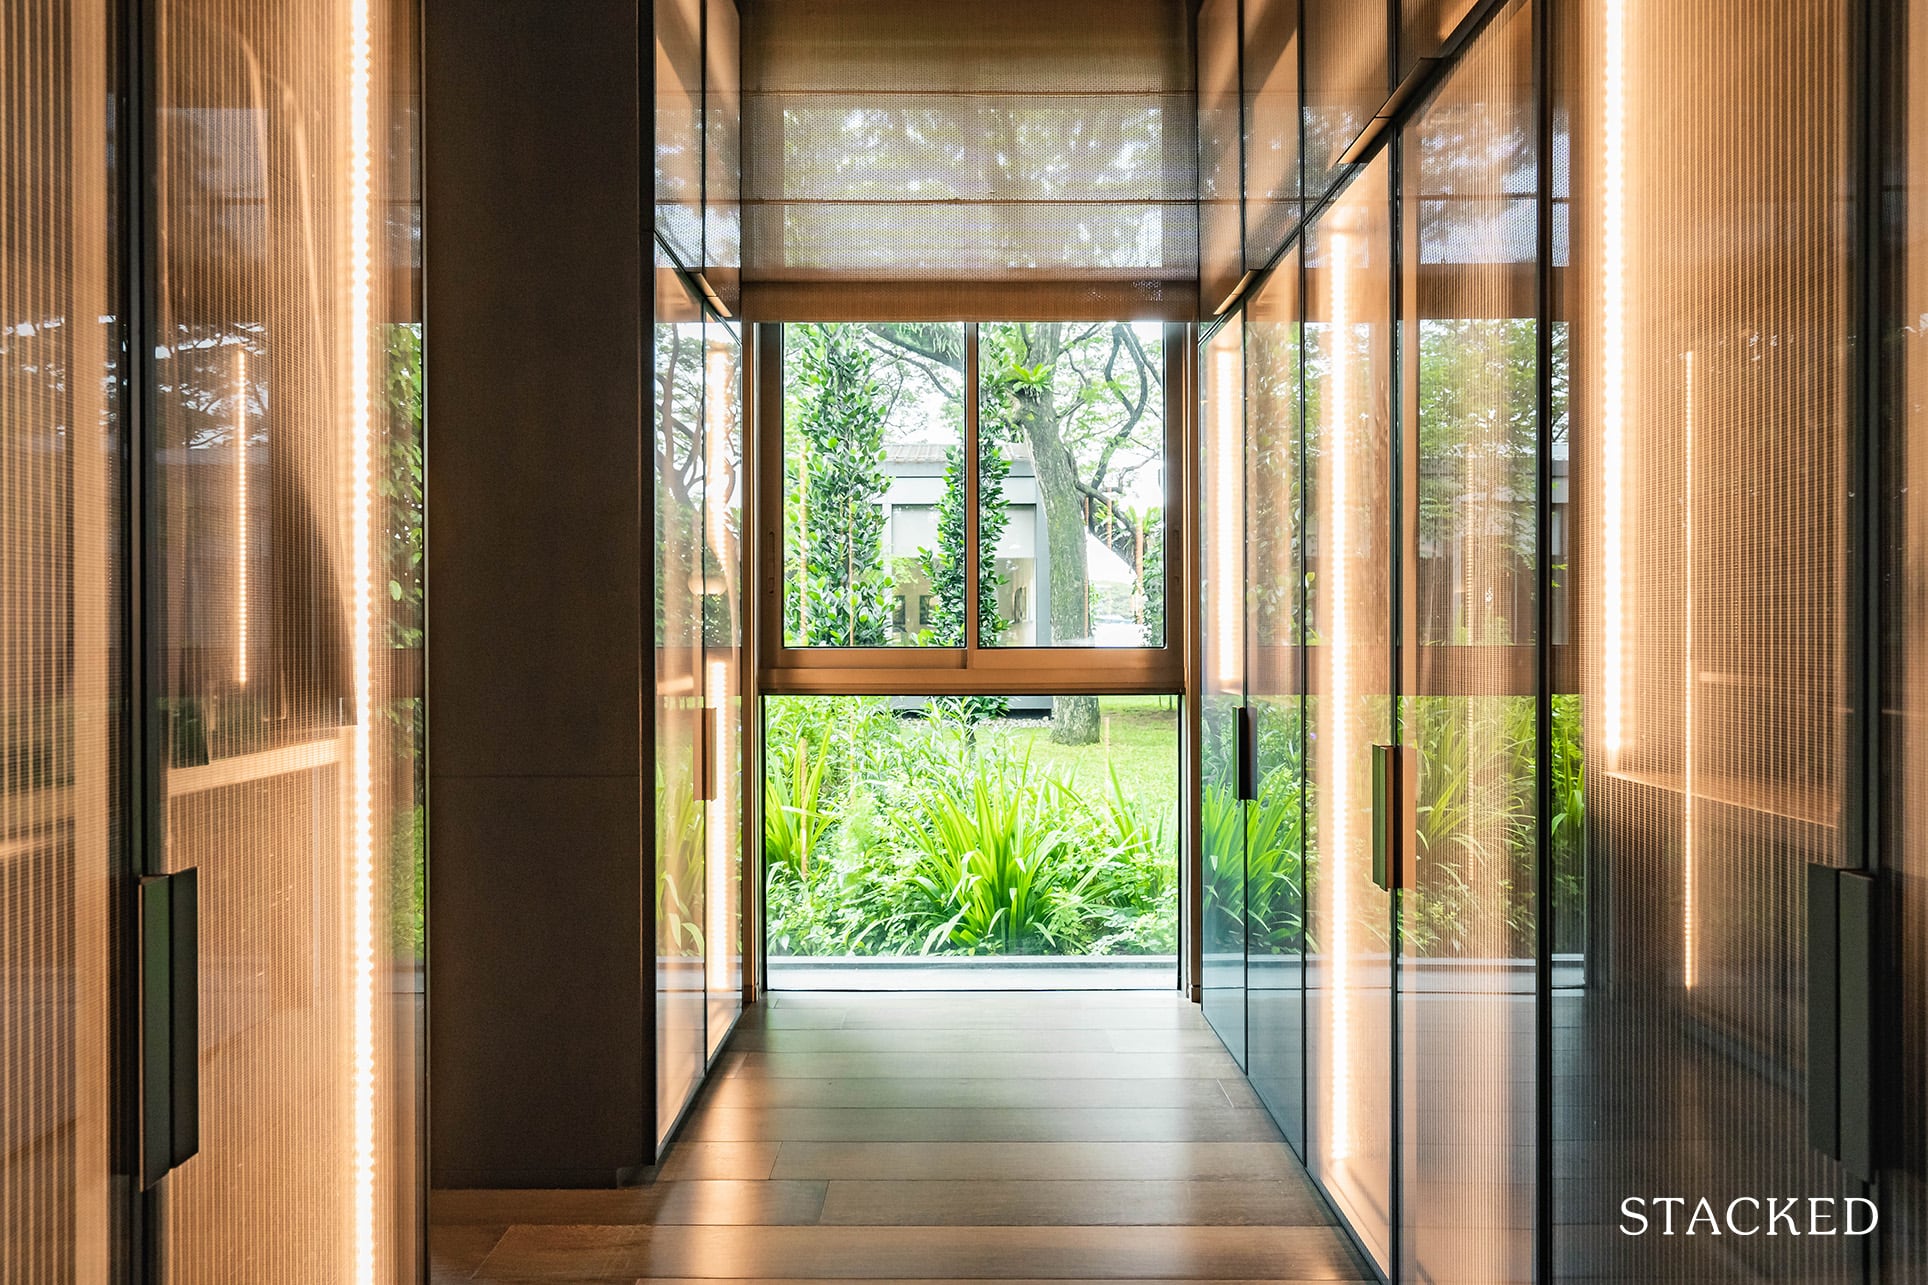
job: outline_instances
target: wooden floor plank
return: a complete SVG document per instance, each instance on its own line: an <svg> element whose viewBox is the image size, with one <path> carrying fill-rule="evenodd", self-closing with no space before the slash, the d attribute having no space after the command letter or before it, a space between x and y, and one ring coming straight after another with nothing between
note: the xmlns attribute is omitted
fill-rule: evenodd
<svg viewBox="0 0 1928 1285"><path fill-rule="evenodd" d="M1285 1277L1327 1281L1359 1279L1355 1264L1332 1229L1324 1227L998 1227L993 1235L978 1227L793 1227L771 1228L591 1226L512 1226L483 1263L482 1273L558 1281L619 1275L766 1278L795 1275L860 1280L928 1276L933 1266L956 1278L1099 1280L1261 1278Z"/></svg>
<svg viewBox="0 0 1928 1285"><path fill-rule="evenodd" d="M1085 1107L1133 1107L1258 1106L1257 1098L1247 1090L1236 1102L1220 1080L1195 1078L1137 1079L1061 1079L1030 1081L996 1076L994 1067L985 1067L986 1074L970 1077L898 1079L859 1077L835 1078L772 1078L724 1077L708 1089L709 1102L720 1107L960 1107L998 1107L1040 1110Z"/></svg>
<svg viewBox="0 0 1928 1285"><path fill-rule="evenodd" d="M1244 1078L1190 1003L1165 993L853 995L782 993L748 1010L710 1085L650 1182L618 1191L434 1192L431 1281L523 1285L559 1281L676 1285L828 1285L837 1281L1025 1285L1080 1281L1281 1283L1370 1279Z"/></svg>
<svg viewBox="0 0 1928 1285"><path fill-rule="evenodd" d="M1047 1111L1024 1108L892 1108L782 1107L754 1108L706 1107L690 1119L683 1135L686 1140L863 1141L939 1142L950 1141L1112 1141L1116 1142L1195 1141L1277 1141L1280 1136L1269 1115L1258 1109L1235 1109L1224 1103L1190 1108L1063 1108Z"/></svg>
<svg viewBox="0 0 1928 1285"><path fill-rule="evenodd" d="M1045 1180L1123 1178L1182 1180L1229 1179L1281 1179L1302 1172L1288 1149L1276 1143L965 1142L785 1142L770 1176L779 1179L859 1179L908 1181L952 1177L986 1180Z"/></svg>
<svg viewBox="0 0 1928 1285"><path fill-rule="evenodd" d="M1214 1078L1239 1075L1237 1065L1222 1051L1197 1050L1188 1052L1124 1053L1114 1051L828 1052L741 1052L732 1057L723 1071L727 1076L753 1078L813 1078L930 1079L955 1078L962 1074L993 1074L1028 1081L1043 1079L1159 1079Z"/></svg>
<svg viewBox="0 0 1928 1285"><path fill-rule="evenodd" d="M698 1180L654 1182L648 1185L610 1190L500 1190L438 1191L432 1197L431 1216L438 1226L530 1224L633 1224L798 1225L819 1222L827 1185L823 1181Z"/></svg>
<svg viewBox="0 0 1928 1285"><path fill-rule="evenodd" d="M822 1207L821 1222L833 1225L958 1226L1310 1226L1329 1222L1327 1211L1303 1178L1292 1179L1122 1180L1048 1181L1017 1180L831 1181Z"/></svg>

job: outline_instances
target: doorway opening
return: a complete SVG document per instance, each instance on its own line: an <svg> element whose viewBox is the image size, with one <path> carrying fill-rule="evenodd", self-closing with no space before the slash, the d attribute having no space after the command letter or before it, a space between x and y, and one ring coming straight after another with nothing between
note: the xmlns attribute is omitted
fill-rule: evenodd
<svg viewBox="0 0 1928 1285"><path fill-rule="evenodd" d="M1178 699L1166 696L768 696L763 703L765 935L771 989L956 990L1171 989L1176 983L1180 774Z"/></svg>

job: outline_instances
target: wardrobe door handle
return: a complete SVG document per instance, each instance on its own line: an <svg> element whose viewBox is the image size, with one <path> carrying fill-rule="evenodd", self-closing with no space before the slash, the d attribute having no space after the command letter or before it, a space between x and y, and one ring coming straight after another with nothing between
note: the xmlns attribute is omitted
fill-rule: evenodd
<svg viewBox="0 0 1928 1285"><path fill-rule="evenodd" d="M1405 886L1411 841L1404 824L1416 782L1416 766L1413 752L1405 746L1393 744L1374 744L1372 749L1372 878L1377 886L1389 892Z"/></svg>
<svg viewBox="0 0 1928 1285"><path fill-rule="evenodd" d="M140 880L139 890L141 1014L141 1173L143 1190L199 1152L198 873L191 869Z"/></svg>

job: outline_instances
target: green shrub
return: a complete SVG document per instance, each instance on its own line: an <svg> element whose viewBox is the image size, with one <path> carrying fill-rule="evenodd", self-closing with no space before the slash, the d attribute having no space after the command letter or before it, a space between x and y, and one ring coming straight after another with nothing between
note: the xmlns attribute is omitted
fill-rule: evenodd
<svg viewBox="0 0 1928 1285"><path fill-rule="evenodd" d="M887 697L771 699L766 707L766 915L773 953L803 955L978 953L1146 954L1174 951L1177 898L1174 805L1142 800L1144 782L1122 772L1103 745L1064 750L1041 742L1045 725L985 718L936 699L915 716L895 711ZM1134 717L1170 726L1169 717L1149 708ZM1169 770L1176 793L1176 754ZM1148 733L1132 732L1135 747Z"/></svg>
<svg viewBox="0 0 1928 1285"><path fill-rule="evenodd" d="M764 851L771 872L785 874L807 888L810 877L810 860L817 842L831 820L820 808L822 783L827 762L827 730L820 730L814 740L802 730L782 753L773 754L764 810Z"/></svg>
<svg viewBox="0 0 1928 1285"><path fill-rule="evenodd" d="M935 919L920 947L925 954L944 943L962 953L1045 954L1076 949L1082 897L1105 858L1104 854L1074 852L1067 831L1046 821L1049 804L1066 802L1068 792L1036 781L1028 757L1011 761L993 752L980 757L958 796L941 789L927 795L923 811L907 830L921 856L910 876L926 919Z"/></svg>

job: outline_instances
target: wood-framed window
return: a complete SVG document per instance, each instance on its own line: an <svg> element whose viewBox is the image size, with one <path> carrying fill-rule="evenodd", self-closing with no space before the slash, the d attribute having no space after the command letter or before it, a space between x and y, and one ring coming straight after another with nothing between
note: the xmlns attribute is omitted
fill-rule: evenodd
<svg viewBox="0 0 1928 1285"><path fill-rule="evenodd" d="M1176 692L1183 689L1183 536L1187 328L1163 321L789 322L756 325L761 689L771 693L883 692L966 693Z"/></svg>

